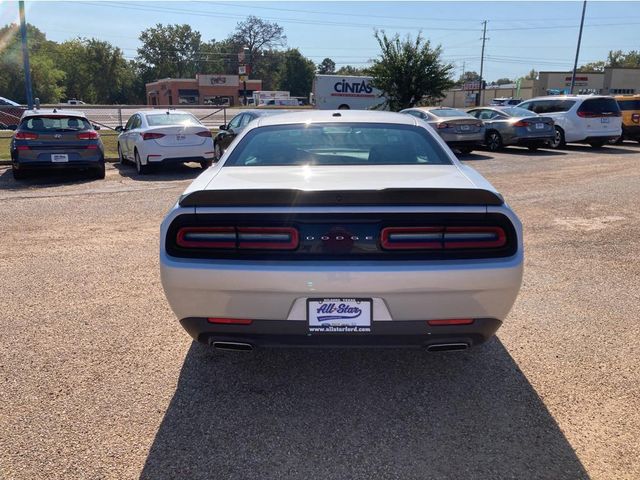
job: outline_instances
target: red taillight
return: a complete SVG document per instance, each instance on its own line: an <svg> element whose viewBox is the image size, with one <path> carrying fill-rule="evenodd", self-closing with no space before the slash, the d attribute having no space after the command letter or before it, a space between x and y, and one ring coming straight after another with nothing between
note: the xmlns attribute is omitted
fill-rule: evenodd
<svg viewBox="0 0 640 480"><path fill-rule="evenodd" d="M20 145L15 148L18 150L29 150L30 148L29 146L25 145Z"/></svg>
<svg viewBox="0 0 640 480"><path fill-rule="evenodd" d="M86 132L82 132L77 134L76 136L78 140L91 140L98 139L99 137L98 133L95 131L90 131Z"/></svg>
<svg viewBox="0 0 640 480"><path fill-rule="evenodd" d="M594 112L584 111L578 111L577 114L579 117L584 118L594 118L600 116L600 115Z"/></svg>
<svg viewBox="0 0 640 480"><path fill-rule="evenodd" d="M208 323L217 324L223 324L244 325L248 325L252 324L253 320L251 319L228 318L211 317L207 318Z"/></svg>
<svg viewBox="0 0 640 480"><path fill-rule="evenodd" d="M438 320L428 320L427 323L430 326L442 326L463 325L469 325L474 323L474 319L440 319Z"/></svg>
<svg viewBox="0 0 640 480"><path fill-rule="evenodd" d="M299 243L298 232L295 228L283 227L241 227L237 229L238 241L238 248L253 249L267 249L290 250L296 249Z"/></svg>
<svg viewBox="0 0 640 480"><path fill-rule="evenodd" d="M383 249L395 250L410 249L440 249L444 247L442 243L444 228L440 227L408 227L402 228L392 227L382 228L381 237L381 245Z"/></svg>
<svg viewBox="0 0 640 480"><path fill-rule="evenodd" d="M98 149L98 145L94 144L91 144L86 146L86 149L96 150Z"/></svg>
<svg viewBox="0 0 640 480"><path fill-rule="evenodd" d="M518 121L514 123L513 126L518 127L526 127L530 126L530 123L527 121Z"/></svg>
<svg viewBox="0 0 640 480"><path fill-rule="evenodd" d="M15 139L20 140L34 140L38 139L38 134L27 132L17 132L15 135Z"/></svg>
<svg viewBox="0 0 640 480"><path fill-rule="evenodd" d="M381 236L381 247L386 250L408 250L417 249L421 250L430 249L484 249L505 247L507 241L505 231L500 227L486 227L482 226L476 227L435 227L387 227L382 229Z"/></svg>
<svg viewBox="0 0 640 480"><path fill-rule="evenodd" d="M176 241L177 245L184 248L205 248L232 249L236 247L236 232L234 227L183 227L178 231Z"/></svg>
<svg viewBox="0 0 640 480"><path fill-rule="evenodd" d="M189 248L222 249L254 249L277 250L295 250L299 243L299 234L295 228L286 227L183 227L178 230L175 243L180 247Z"/></svg>
<svg viewBox="0 0 640 480"><path fill-rule="evenodd" d="M165 134L159 133L147 132L142 135L143 140L159 139L165 136Z"/></svg>
<svg viewBox="0 0 640 480"><path fill-rule="evenodd" d="M208 130L204 131L202 131L195 134L202 137L204 137L211 138L212 136L211 132Z"/></svg>

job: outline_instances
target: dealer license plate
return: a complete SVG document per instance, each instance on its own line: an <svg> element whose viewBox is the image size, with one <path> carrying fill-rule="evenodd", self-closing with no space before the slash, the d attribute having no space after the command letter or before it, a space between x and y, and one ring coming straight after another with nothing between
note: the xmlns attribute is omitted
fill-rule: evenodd
<svg viewBox="0 0 640 480"><path fill-rule="evenodd" d="M307 300L307 309L309 328L310 332L325 333L367 333L371 331L372 313L372 300L365 298L315 298Z"/></svg>
<svg viewBox="0 0 640 480"><path fill-rule="evenodd" d="M51 161L55 163L60 163L67 162L69 161L68 156L67 154L52 154L51 157Z"/></svg>

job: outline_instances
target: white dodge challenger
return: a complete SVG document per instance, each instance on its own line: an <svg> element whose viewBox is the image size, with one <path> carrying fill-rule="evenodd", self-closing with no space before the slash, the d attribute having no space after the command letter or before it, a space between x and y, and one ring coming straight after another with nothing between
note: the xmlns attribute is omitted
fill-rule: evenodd
<svg viewBox="0 0 640 480"><path fill-rule="evenodd" d="M473 169L462 164L426 122L398 113L342 110L297 112L263 117L252 122L235 140L218 163L204 172L190 185L162 223L160 255L161 277L167 299L182 325L194 339L220 349L248 350L264 346L366 346L417 347L432 351L465 349L489 339L504 321L520 290L523 265L522 224L492 185Z"/></svg>

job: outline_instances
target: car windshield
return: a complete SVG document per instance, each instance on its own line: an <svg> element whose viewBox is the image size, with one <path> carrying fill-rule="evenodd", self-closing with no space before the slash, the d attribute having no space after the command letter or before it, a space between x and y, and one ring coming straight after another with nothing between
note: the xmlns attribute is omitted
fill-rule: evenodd
<svg viewBox="0 0 640 480"><path fill-rule="evenodd" d="M28 130L41 132L54 131L71 131L92 129L92 127L88 120L85 118L73 116L32 116L24 119L21 123L19 128L22 130Z"/></svg>
<svg viewBox="0 0 640 480"><path fill-rule="evenodd" d="M618 100L618 104L621 110L625 111L632 110L640 110L640 99L636 100Z"/></svg>
<svg viewBox="0 0 640 480"><path fill-rule="evenodd" d="M410 125L359 123L339 123L335 124L298 124L261 127L252 130L239 142L224 166L271 166L294 165L405 165L452 164L447 155L437 142L425 128Z"/></svg>
<svg viewBox="0 0 640 480"><path fill-rule="evenodd" d="M147 114L146 116L149 126L185 125L202 125L193 115L186 113L163 113L161 114Z"/></svg>
<svg viewBox="0 0 640 480"><path fill-rule="evenodd" d="M460 110L449 108L445 108L441 109L435 109L428 111L432 114L438 117L466 117L471 116L466 113Z"/></svg>
<svg viewBox="0 0 640 480"><path fill-rule="evenodd" d="M529 110L523 108L515 107L512 107L508 108L504 108L500 110L502 111L508 115L514 117L534 116L537 115L533 112Z"/></svg>

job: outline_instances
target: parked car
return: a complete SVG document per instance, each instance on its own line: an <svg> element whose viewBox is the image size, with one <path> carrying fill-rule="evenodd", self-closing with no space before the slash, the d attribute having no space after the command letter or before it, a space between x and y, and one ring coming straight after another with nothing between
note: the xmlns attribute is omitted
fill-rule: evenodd
<svg viewBox="0 0 640 480"><path fill-rule="evenodd" d="M491 100L490 106L515 106L523 102L523 98L515 99L511 97L498 97Z"/></svg>
<svg viewBox="0 0 640 480"><path fill-rule="evenodd" d="M177 110L148 110L137 112L130 117L124 128L115 127L120 132L117 143L118 155L121 163L134 162L138 174L147 174L154 167L170 164L193 162L199 163L204 170L211 165L214 158L214 151L211 131L189 112Z"/></svg>
<svg viewBox="0 0 640 480"><path fill-rule="evenodd" d="M415 108L403 109L400 113L408 114L423 120L433 127L449 146L465 154L471 153L473 149L477 148L484 142L485 134L485 128L483 123L478 121L476 118L463 111L457 109L445 107L413 107Z"/></svg>
<svg viewBox="0 0 640 480"><path fill-rule="evenodd" d="M622 135L615 141L619 143L625 140L631 140L640 142L640 95L620 95L614 97L618 104L622 114Z"/></svg>
<svg viewBox="0 0 640 480"><path fill-rule="evenodd" d="M480 107L468 111L469 114L483 121L486 127L485 144L490 151L496 151L505 146L513 145L525 146L534 151L541 147L549 144L555 138L554 120L549 117L544 117L527 110L517 107Z"/></svg>
<svg viewBox="0 0 640 480"><path fill-rule="evenodd" d="M218 132L214 138L214 157L216 161L220 159L233 140L237 137L252 120L265 116L282 113L287 110L268 110L256 109L254 110L245 110L231 119L228 124L221 125Z"/></svg>
<svg viewBox="0 0 640 480"><path fill-rule="evenodd" d="M26 111L21 118L20 123L12 138L10 146L13 176L17 179L23 179L30 171L46 169L82 169L89 170L97 178L105 178L104 148L99 135L86 117L84 113L67 110L63 111L38 109Z"/></svg>
<svg viewBox="0 0 640 480"><path fill-rule="evenodd" d="M0 129L6 129L15 130L20 121L20 119L27 109L16 102L4 97L0 97Z"/></svg>
<svg viewBox="0 0 640 480"><path fill-rule="evenodd" d="M167 300L184 328L197 340L220 349L249 350L257 346L396 346L458 351L485 341L500 327L515 300L521 284L523 261L522 229L519 220L492 185L471 167L463 165L430 126L414 117L389 111L301 111L262 118L246 126L220 161L191 184L162 223L160 247L161 278Z"/></svg>
<svg viewBox="0 0 640 480"><path fill-rule="evenodd" d="M64 104L67 105L85 105L85 102L80 100L74 99L70 99Z"/></svg>
<svg viewBox="0 0 640 480"><path fill-rule="evenodd" d="M622 133L621 112L615 99L609 96L585 95L564 95L556 96L539 97L526 101L517 106L554 119L555 126L555 139L549 144L553 148L561 148L567 143L586 143L598 149L611 140L617 139Z"/></svg>

